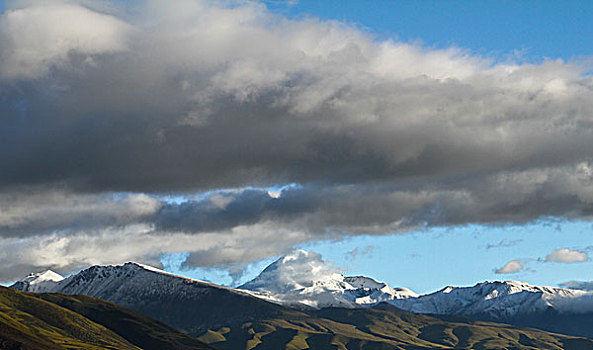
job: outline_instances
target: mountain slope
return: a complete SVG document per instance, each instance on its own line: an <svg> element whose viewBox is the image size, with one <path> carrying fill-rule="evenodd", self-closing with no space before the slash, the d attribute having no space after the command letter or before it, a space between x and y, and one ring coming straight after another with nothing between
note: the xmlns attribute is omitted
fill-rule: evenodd
<svg viewBox="0 0 593 350"><path fill-rule="evenodd" d="M114 331L130 342L144 349L174 350L191 349L210 349L212 348L188 335L181 333L166 325L133 311L105 301L101 299L82 295L41 294L37 297L79 314Z"/></svg>
<svg viewBox="0 0 593 350"><path fill-rule="evenodd" d="M0 286L0 349L135 349L210 349L212 348L199 341L178 332L164 325L113 304L94 298L87 297L24 293ZM72 305L72 309L59 304Z"/></svg>
<svg viewBox="0 0 593 350"><path fill-rule="evenodd" d="M33 285L34 290L41 292L57 292L65 294L82 294L100 298L134 310L190 334L198 334L206 327L225 324L229 318L248 321L254 319L271 318L284 314L286 310L280 306L260 299L246 292L224 287L210 283L174 275L149 266L135 263L127 263L122 265L93 266L61 281ZM11 287L22 290L31 290L31 284L21 280Z"/></svg>

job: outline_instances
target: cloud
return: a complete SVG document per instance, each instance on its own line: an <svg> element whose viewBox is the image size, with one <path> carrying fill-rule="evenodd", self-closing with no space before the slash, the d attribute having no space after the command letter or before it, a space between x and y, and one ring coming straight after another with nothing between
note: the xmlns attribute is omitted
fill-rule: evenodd
<svg viewBox="0 0 593 350"><path fill-rule="evenodd" d="M79 55L79 59L82 63L90 66L94 65L93 56L103 54L118 52L126 49L126 43L131 27L123 21L114 17L92 11L84 7L65 3L51 3L5 11L0 20L0 40L3 48L0 57L0 77L5 78L36 78L48 73L53 66L63 66L69 64L73 55Z"/></svg>
<svg viewBox="0 0 593 350"><path fill-rule="evenodd" d="M0 15L0 207L1 262L6 264L0 278L10 278L21 266L42 268L54 264L64 269L92 262L112 262L116 259L153 259L161 253L191 251L187 266L234 266L285 252L300 242L362 234L389 234L433 226L521 223L548 217L589 218L593 194L593 84L586 68L570 62L546 61L536 64L499 63L460 49L439 50L390 41L378 41L369 34L342 23L311 18L291 20L269 11L261 2L185 1L172 6L166 1L131 2L85 1L17 2ZM111 255L110 248L133 244L132 237L147 239L135 250ZM290 183L298 185L278 191L270 189ZM169 194L183 199L179 203L165 200ZM56 254L35 247L52 246ZM168 243L176 237L183 245Z"/></svg>
<svg viewBox="0 0 593 350"><path fill-rule="evenodd" d="M0 231L4 237L13 236L32 236L65 229L74 231L95 228L135 224L148 219L159 211L163 204L153 197L143 194L130 194L118 196L113 194L80 194L61 189L20 188L14 192L0 193Z"/></svg>
<svg viewBox="0 0 593 350"><path fill-rule="evenodd" d="M275 293L286 293L293 290L298 289L310 288L321 282L326 281L334 275L339 273L339 270L329 262L325 261L320 254L311 251L295 250L282 257L268 267L255 279L247 283L240 287L241 288L259 291L271 291Z"/></svg>
<svg viewBox="0 0 593 350"><path fill-rule="evenodd" d="M564 288L575 289L589 291L593 291L593 282L591 281L570 281L562 283L558 285Z"/></svg>
<svg viewBox="0 0 593 350"><path fill-rule="evenodd" d="M510 247L518 244L524 241L522 239L514 240L508 240L504 239L506 240L502 240L497 243L493 244L487 244L486 249L488 250L493 248Z"/></svg>
<svg viewBox="0 0 593 350"><path fill-rule="evenodd" d="M519 272L523 270L524 269L524 265L518 260L512 260L508 262L504 265L504 266L495 270L496 275L497 274L511 274Z"/></svg>
<svg viewBox="0 0 593 350"><path fill-rule="evenodd" d="M271 222L248 226L239 226L229 230L201 233L199 237L193 234L179 232L157 233L151 225L142 224L96 229L88 229L75 232L57 232L41 236L22 238L11 237L0 239L0 280L6 282L13 281L41 268L51 268L64 274L95 264L117 264L128 261L136 261L159 265L161 255L167 253L192 252L182 266L189 268L197 266L232 268L240 268L240 263L259 260L267 257L290 252L294 246L312 238L306 233L278 228Z"/></svg>
<svg viewBox="0 0 593 350"><path fill-rule="evenodd" d="M346 259L353 260L360 256L362 256L371 257L373 253L376 248L375 246L367 245L368 246L360 247L356 247L350 251L346 253Z"/></svg>
<svg viewBox="0 0 593 350"><path fill-rule="evenodd" d="M557 249L553 250L550 254L546 256L545 261L546 262L566 263L570 263L585 262L589 260L587 253L576 250L572 250L568 248L563 248L561 249Z"/></svg>

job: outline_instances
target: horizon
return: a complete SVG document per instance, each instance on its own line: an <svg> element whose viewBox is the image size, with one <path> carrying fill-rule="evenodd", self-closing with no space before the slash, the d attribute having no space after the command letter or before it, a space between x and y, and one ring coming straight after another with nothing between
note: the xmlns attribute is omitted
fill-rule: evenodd
<svg viewBox="0 0 593 350"><path fill-rule="evenodd" d="M312 1L179 1L174 7L163 1L0 1L0 45L7 48L0 56L0 245L0 282L6 284L38 269L70 274L84 266L139 260L178 275L233 287L256 277L268 264L296 248L316 252L346 275L362 275L425 295L448 286L469 286L492 280L519 280L534 285L591 288L593 183L593 46L593 2L542 3L538 1Z"/></svg>

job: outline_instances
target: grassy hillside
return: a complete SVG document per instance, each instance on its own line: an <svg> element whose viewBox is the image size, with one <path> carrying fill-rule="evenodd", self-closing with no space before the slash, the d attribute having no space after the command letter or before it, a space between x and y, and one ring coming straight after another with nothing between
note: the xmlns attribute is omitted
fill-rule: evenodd
<svg viewBox="0 0 593 350"><path fill-rule="evenodd" d="M212 348L191 337L180 333L167 326L131 311L99 299L82 296L68 296L56 294L36 294L21 292L0 286L0 349L57 349L86 349L90 350L111 349L210 349Z"/></svg>
<svg viewBox="0 0 593 350"><path fill-rule="evenodd" d="M574 349L593 349L593 340L561 335L533 329L519 329L508 325L467 320L462 318L444 319L409 313L386 306L383 310L330 308L311 313L292 313L284 317L261 320L256 322L246 322L208 330L198 338L221 349L361 349L489 349Z"/></svg>

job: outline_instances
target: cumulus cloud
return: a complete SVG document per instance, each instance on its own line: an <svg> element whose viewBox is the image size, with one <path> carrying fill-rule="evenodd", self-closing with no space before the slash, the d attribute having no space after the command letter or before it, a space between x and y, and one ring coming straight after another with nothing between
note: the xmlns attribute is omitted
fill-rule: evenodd
<svg viewBox="0 0 593 350"><path fill-rule="evenodd" d="M326 281L334 275L339 274L339 270L329 262L325 261L320 254L311 251L295 250L286 255L267 267L258 277L240 287L246 289L260 291L271 291L275 293L286 293L295 290L312 287L321 281Z"/></svg>
<svg viewBox="0 0 593 350"><path fill-rule="evenodd" d="M49 3L6 11L0 18L0 41L2 45L2 50L0 54L0 75L4 78L35 78L45 74L54 66L62 66L68 64L72 55L80 55L79 59L85 64L94 66L93 55L104 54L125 50L128 33L132 28L123 21L111 16L92 11L84 7L65 3Z"/></svg>
<svg viewBox="0 0 593 350"><path fill-rule="evenodd" d="M556 249L546 256L545 261L546 262L566 263L570 263L585 262L589 260L587 253L580 251L576 250L572 250L568 248L564 248L560 249Z"/></svg>
<svg viewBox="0 0 593 350"><path fill-rule="evenodd" d="M27 1L10 5L0 17L0 174L0 239L6 240L0 260L8 271L18 264L45 267L57 260L62 267L115 259L152 259L160 253L189 250L188 266L234 265L285 252L298 242L357 234L387 234L425 227L478 223L493 224L529 221L544 217L589 218L593 197L593 83L585 68L569 62L547 61L537 64L500 64L460 49L435 50L393 41L380 41L350 25L313 19L290 20L267 10L264 4L251 1L216 2L182 0L172 6L166 1L129 2ZM140 226L146 239L136 253L106 256L111 246L128 244ZM23 256L43 254L30 248L50 242L61 249L41 260ZM185 248L164 242L180 236ZM289 183L299 184L282 190L268 190ZM180 202L163 199L170 194L183 198ZM65 262L59 253L79 257Z"/></svg>
<svg viewBox="0 0 593 350"><path fill-rule="evenodd" d="M511 274L519 272L523 270L524 269L524 265L518 260L512 260L508 262L503 266L495 270L496 275L497 274Z"/></svg>

